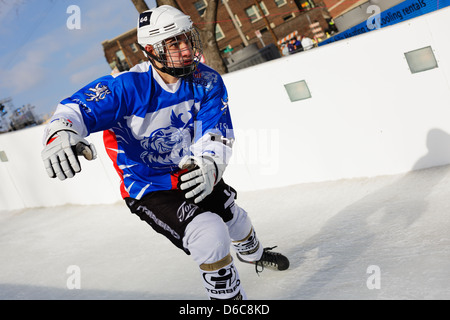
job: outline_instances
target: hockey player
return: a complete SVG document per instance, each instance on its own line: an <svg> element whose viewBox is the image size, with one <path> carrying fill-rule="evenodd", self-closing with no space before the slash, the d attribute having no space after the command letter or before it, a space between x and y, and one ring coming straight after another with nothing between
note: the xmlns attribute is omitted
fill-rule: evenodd
<svg viewBox="0 0 450 320"><path fill-rule="evenodd" d="M97 79L60 103L45 130L42 157L49 177L62 179L71 178L81 170L77 156L82 154L89 160L96 158L96 148L83 138L94 132L103 131L105 147L121 179L121 194L131 211L174 244L192 257L199 267L203 283L210 299L246 299L237 270L230 252L230 247L234 248L239 260L255 264L258 272L261 267L272 267L278 270L286 270L289 265L288 259L270 248L263 249L246 212L235 203L236 191L224 182L222 176L230 158L234 139L226 89L220 74L200 62L202 51L199 36L189 16L170 6L161 6L140 14L137 27L138 42L149 59L126 72Z"/></svg>

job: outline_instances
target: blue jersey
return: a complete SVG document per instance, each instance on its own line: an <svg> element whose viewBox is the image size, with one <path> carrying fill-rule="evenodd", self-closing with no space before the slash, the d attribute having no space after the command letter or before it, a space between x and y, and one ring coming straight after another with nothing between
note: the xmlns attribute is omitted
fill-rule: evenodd
<svg viewBox="0 0 450 320"><path fill-rule="evenodd" d="M138 199L150 192L160 190L168 190L176 188L177 178L180 170L178 165L182 157L193 154L198 155L209 153L222 158L223 162L228 162L230 150L222 151L225 145L213 139L203 139L208 135L222 136L230 140L234 139L230 114L228 108L228 98L226 88L220 75L206 65L200 64L194 74L188 78L181 78L176 84L166 84L148 61L115 76L110 75L97 79L60 103L53 118L66 117L74 123L74 128L83 136L87 136L91 133L103 131L105 147L121 179L121 194L123 198L130 197Z"/></svg>

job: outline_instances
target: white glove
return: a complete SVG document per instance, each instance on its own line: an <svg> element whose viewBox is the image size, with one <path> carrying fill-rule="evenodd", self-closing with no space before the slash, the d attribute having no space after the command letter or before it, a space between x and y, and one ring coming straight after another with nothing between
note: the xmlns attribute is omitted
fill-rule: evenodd
<svg viewBox="0 0 450 320"><path fill-rule="evenodd" d="M191 189L184 195L187 199L195 197L194 203L198 203L211 193L214 187L220 180L225 169L225 165L217 164L212 157L204 156L200 157L192 156L185 156L181 161L179 165L180 169L187 169L189 171L179 176L179 186L180 190L184 190Z"/></svg>
<svg viewBox="0 0 450 320"><path fill-rule="evenodd" d="M58 131L54 130L56 128L50 128L47 140L46 145L41 153L42 158L49 177L53 178L57 177L61 180L65 180L67 178L72 178L77 173L81 171L81 167L77 155L83 155L88 160L92 160L96 158L97 155L95 146L84 139L80 135L74 131L62 129ZM56 123L53 127L60 129L64 125Z"/></svg>

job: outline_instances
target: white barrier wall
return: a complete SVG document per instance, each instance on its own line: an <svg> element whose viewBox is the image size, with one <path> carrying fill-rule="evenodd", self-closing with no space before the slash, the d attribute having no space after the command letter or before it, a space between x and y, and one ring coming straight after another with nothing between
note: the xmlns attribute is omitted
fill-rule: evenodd
<svg viewBox="0 0 450 320"><path fill-rule="evenodd" d="M119 179L112 166L112 162L108 157L103 146L101 133L97 133L87 138L97 146L98 158L94 161L89 162L81 158L82 172L72 179L68 179L62 182L58 179L49 179L41 159L42 141L44 126L38 126L32 128L0 135L0 151L5 151L8 158L8 162L0 162L0 210L7 210L23 208L69 204L93 205L98 204L113 203L121 199L118 188Z"/></svg>
<svg viewBox="0 0 450 320"><path fill-rule="evenodd" d="M251 154L235 168L228 171L230 177L243 189L251 189L275 187L306 182L400 173L426 166L433 166L450 162L448 139L435 139L450 133L450 42L448 42L450 10L446 8L431 14L363 35L327 45L305 52L229 74L225 78L230 97L230 104L235 127L244 131L243 135L238 135L236 147L241 154ZM438 62L439 68L411 75L404 53L431 45ZM305 79L313 98L291 103L283 85ZM249 140L253 134L258 135L258 144ZM430 145L436 147L444 150L429 150ZM416 164L421 158L428 154L427 158ZM443 134L434 134L436 129ZM255 149L261 156L253 154ZM431 152L436 155L431 159Z"/></svg>
<svg viewBox="0 0 450 320"><path fill-rule="evenodd" d="M291 56L225 75L224 79L229 91L231 112L236 132L235 154L224 178L239 191L265 189L302 183L401 173L412 170L450 163L450 45L447 36L450 31L450 7L403 23ZM87 139L95 143L99 152L98 160L90 162L81 159L83 170L75 178L63 181L48 178L40 157L43 125L17 132L0 135L0 150L6 153L9 161L0 163L0 211L33 207L72 204L88 205L120 202L119 179L102 145L102 135L98 132ZM416 74L410 72L403 53L431 45L438 62L439 68ZM312 94L311 99L291 103L283 85L305 79Z"/></svg>

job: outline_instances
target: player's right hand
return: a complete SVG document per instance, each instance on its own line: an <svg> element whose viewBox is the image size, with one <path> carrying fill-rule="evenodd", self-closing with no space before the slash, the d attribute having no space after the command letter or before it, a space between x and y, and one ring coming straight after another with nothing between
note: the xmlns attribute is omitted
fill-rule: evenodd
<svg viewBox="0 0 450 320"><path fill-rule="evenodd" d="M53 178L57 177L61 180L74 177L75 174L81 171L80 163L77 156L82 155L88 160L92 160L96 158L97 155L95 147L79 135L71 131L63 130L57 132L48 140L47 144L41 153L44 164L49 177Z"/></svg>

